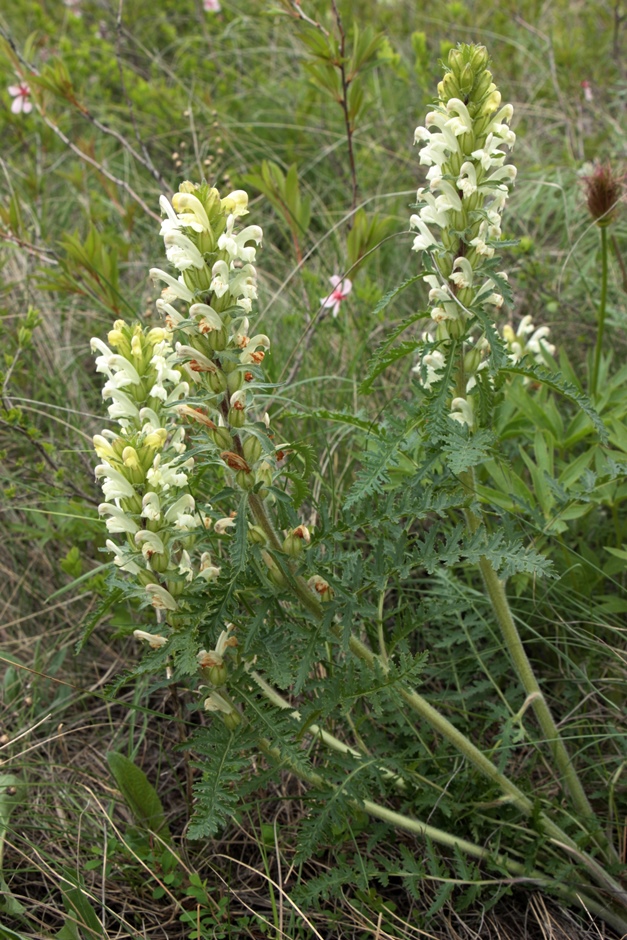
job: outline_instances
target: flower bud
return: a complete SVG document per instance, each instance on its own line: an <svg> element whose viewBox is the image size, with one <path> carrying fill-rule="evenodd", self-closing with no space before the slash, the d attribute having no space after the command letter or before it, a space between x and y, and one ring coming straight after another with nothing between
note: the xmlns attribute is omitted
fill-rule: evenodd
<svg viewBox="0 0 627 940"><path fill-rule="evenodd" d="M223 371L218 369L214 372L209 373L208 378L208 382L211 389L215 394L220 394L226 390L227 386L227 380Z"/></svg>
<svg viewBox="0 0 627 940"><path fill-rule="evenodd" d="M213 330L207 334L206 339L212 350L217 351L221 351L225 349L227 344L227 335L225 329Z"/></svg>
<svg viewBox="0 0 627 940"><path fill-rule="evenodd" d="M485 70L480 76L473 90L472 98L477 102L481 102L481 101L488 91L492 82L492 74L489 70Z"/></svg>
<svg viewBox="0 0 627 940"><path fill-rule="evenodd" d="M460 90L458 85L452 72L447 72L438 86L438 93L441 100L445 103L452 98L460 98Z"/></svg>
<svg viewBox="0 0 627 940"><path fill-rule="evenodd" d="M464 355L464 370L467 375L473 375L477 370L482 360L482 354L480 348L474 347Z"/></svg>
<svg viewBox="0 0 627 940"><path fill-rule="evenodd" d="M211 684L216 688L226 685L228 674L227 667L223 664L213 666L207 670L203 670L203 673Z"/></svg>
<svg viewBox="0 0 627 940"><path fill-rule="evenodd" d="M261 456L262 452L262 446L260 441L255 437L251 436L246 439L243 445L243 454L248 463L251 465L255 464Z"/></svg>
<svg viewBox="0 0 627 940"><path fill-rule="evenodd" d="M233 439L226 427L218 427L211 431L210 435L217 447L230 451L233 446Z"/></svg>
<svg viewBox="0 0 627 940"><path fill-rule="evenodd" d="M287 581L284 575L270 554L266 551L262 549L261 554L262 558L267 567L270 580L277 586L282 588L287 586Z"/></svg>
<svg viewBox="0 0 627 940"><path fill-rule="evenodd" d="M229 373L227 380L227 388L230 395L241 389L244 384L244 374L239 368Z"/></svg>
<svg viewBox="0 0 627 940"><path fill-rule="evenodd" d="M307 582L309 587L319 598L323 602L327 602L333 599L334 593L332 589L326 580L318 575L313 575Z"/></svg>
<svg viewBox="0 0 627 940"><path fill-rule="evenodd" d="M237 471L235 477L235 481L240 488L246 490L251 490L255 485L255 480L254 476L251 472Z"/></svg>
<svg viewBox="0 0 627 940"><path fill-rule="evenodd" d="M472 50L470 57L470 64L476 73L486 69L489 61L489 55L485 46L478 44Z"/></svg>
<svg viewBox="0 0 627 940"><path fill-rule="evenodd" d="M117 329L113 329L108 333L107 338L108 343L113 347L117 347L121 346L125 343L125 339L124 335L121 330Z"/></svg>
<svg viewBox="0 0 627 940"><path fill-rule="evenodd" d="M473 87L475 77L474 72L470 64L468 62L462 70L459 76L458 83L459 89L463 98L468 97Z"/></svg>
<svg viewBox="0 0 627 940"><path fill-rule="evenodd" d="M225 715L223 721L228 730L235 731L241 723L242 719L237 710L234 710Z"/></svg>
<svg viewBox="0 0 627 940"><path fill-rule="evenodd" d="M297 558L302 552L304 548L310 541L310 535L309 531L305 525L300 525L287 535L283 542L283 551L287 553L290 557Z"/></svg>
<svg viewBox="0 0 627 940"><path fill-rule="evenodd" d="M242 428L246 422L246 414L243 409L236 407L230 407L228 413L228 421L232 428Z"/></svg>
<svg viewBox="0 0 627 940"><path fill-rule="evenodd" d="M254 544L265 545L267 542L267 538L264 530L260 526L249 524L248 535L249 540Z"/></svg>

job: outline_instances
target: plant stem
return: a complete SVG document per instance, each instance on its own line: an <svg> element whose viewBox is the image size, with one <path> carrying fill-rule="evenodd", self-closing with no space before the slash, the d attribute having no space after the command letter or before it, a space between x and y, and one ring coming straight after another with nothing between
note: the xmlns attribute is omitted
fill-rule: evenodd
<svg viewBox="0 0 627 940"><path fill-rule="evenodd" d="M353 128L349 114L348 105L348 90L351 79L346 75L345 58L346 37L336 1L332 0L332 8L340 36L340 53L339 68L342 87L342 97L340 101L345 123L352 188L352 195L351 210L356 210L358 197L358 188L356 168L353 146Z"/></svg>
<svg viewBox="0 0 627 940"><path fill-rule="evenodd" d="M485 588L508 651L513 661L517 674L526 693L530 700L546 741L551 749L562 779L582 822L610 862L619 862L616 851L602 831L569 755L526 653L511 611L503 583L499 578L490 560L483 555L478 562ZM469 530L473 535L478 529L482 520L471 510L465 512ZM474 493L474 475L470 472L465 475L467 484Z"/></svg>
<svg viewBox="0 0 627 940"><path fill-rule="evenodd" d="M590 395L594 398L597 393L597 389L601 356L606 312L608 269L608 257L607 234L606 226L600 226L601 240L601 260L602 264L601 277L601 290L598 315L596 344L594 356L594 361L592 375L590 385Z"/></svg>

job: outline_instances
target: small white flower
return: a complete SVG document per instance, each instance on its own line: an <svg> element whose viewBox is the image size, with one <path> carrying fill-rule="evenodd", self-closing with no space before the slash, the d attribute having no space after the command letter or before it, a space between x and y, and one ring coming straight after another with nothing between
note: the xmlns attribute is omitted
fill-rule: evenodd
<svg viewBox="0 0 627 940"><path fill-rule="evenodd" d="M240 355L240 361L244 364L259 364L263 359L265 355L264 350L270 349L270 339L264 334L257 334L250 339L244 350ZM257 347L263 347L260 351Z"/></svg>
<svg viewBox="0 0 627 940"><path fill-rule="evenodd" d="M180 575L185 575L187 581L193 580L194 574L189 553L183 549L178 566L178 571Z"/></svg>
<svg viewBox="0 0 627 940"><path fill-rule="evenodd" d="M142 499L142 509L141 516L154 521L159 521L161 517L161 509L159 495L155 492L147 492Z"/></svg>
<svg viewBox="0 0 627 940"><path fill-rule="evenodd" d="M448 278L460 289L471 287L473 282L473 269L468 259L464 257L457 257L453 264L453 272Z"/></svg>
<svg viewBox="0 0 627 940"><path fill-rule="evenodd" d="M184 271L191 267L202 269L205 264L202 254L189 238L180 231L171 231L165 235L164 242L166 249L166 255L169 261L180 271Z"/></svg>
<svg viewBox="0 0 627 940"><path fill-rule="evenodd" d="M229 268L227 264L224 260L219 260L212 266L212 280L210 286L210 290L214 292L218 298L224 296L229 290Z"/></svg>
<svg viewBox="0 0 627 940"><path fill-rule="evenodd" d="M106 524L107 530L112 534L125 533L134 534L138 531L139 527L131 517L120 508L109 503L103 503L98 506L99 515L107 515Z"/></svg>
<svg viewBox="0 0 627 940"><path fill-rule="evenodd" d="M156 584L149 584L144 588L147 594L153 607L159 610L174 610L178 609L178 605L170 593L163 586Z"/></svg>
<svg viewBox="0 0 627 940"><path fill-rule="evenodd" d="M165 283L174 296L189 303L193 300L193 294L185 284L182 278L182 276L177 280L167 273L157 268L151 268L149 272L150 276L155 283L161 281Z"/></svg>
<svg viewBox="0 0 627 940"><path fill-rule="evenodd" d="M142 554L148 562L154 554L165 554L165 547L163 541L157 533L147 530L140 530L135 534L134 538L136 545L141 548Z"/></svg>
<svg viewBox="0 0 627 940"><path fill-rule="evenodd" d="M148 642L151 648L156 650L164 646L169 640L165 637L157 634L153 634L137 629L133 631L133 636L137 639Z"/></svg>
<svg viewBox="0 0 627 940"><path fill-rule="evenodd" d="M122 549L112 540L108 539L105 544L109 552L114 554L113 563L122 570L133 575L138 575L141 571L140 567L133 561L129 554Z"/></svg>
<svg viewBox="0 0 627 940"><path fill-rule="evenodd" d="M214 530L218 535L225 534L227 528L236 526L236 520L227 516L216 521L214 525Z"/></svg>
<svg viewBox="0 0 627 940"><path fill-rule="evenodd" d="M201 303L196 303L191 306L189 311L191 317L198 318L205 324L208 329L201 330L201 332L209 332L213 330L217 331L221 330L223 325L221 317L212 307L207 304Z"/></svg>
<svg viewBox="0 0 627 940"><path fill-rule="evenodd" d="M204 705L204 709L208 711L218 711L229 715L234 711L233 707L223 698L218 691L213 690L209 696L205 700Z"/></svg>
<svg viewBox="0 0 627 940"><path fill-rule="evenodd" d="M243 190L234 190L221 199L221 205L226 212L230 213L236 217L242 216L248 213L248 194Z"/></svg>
<svg viewBox="0 0 627 940"><path fill-rule="evenodd" d="M470 198L471 195L476 192L478 187L477 182L476 170L474 166L471 162L467 161L460 167L460 174L457 180L457 187L462 191L464 198Z"/></svg>
<svg viewBox="0 0 627 940"><path fill-rule="evenodd" d="M218 247L222 250L226 250L231 259L239 258L246 263L255 261L256 249L252 246L246 246L246 241L253 241L257 244L261 243L263 235L262 229L258 226L254 225L244 228L239 234L235 235L233 230L236 219L235 214L230 214L227 219L226 229L218 239Z"/></svg>
<svg viewBox="0 0 627 940"><path fill-rule="evenodd" d="M180 223L190 228L197 233L207 232L211 232L211 227L204 207L198 198L190 193L179 193L174 194L172 200L172 204L175 211L178 215L178 219Z"/></svg>
<svg viewBox="0 0 627 940"><path fill-rule="evenodd" d="M427 250L431 247L438 244L426 224L418 217L414 215L410 220L410 225L418 229L420 233L413 241L412 250L416 251Z"/></svg>
<svg viewBox="0 0 627 940"><path fill-rule="evenodd" d="M95 469L95 474L96 478L106 477L102 486L103 492L107 501L112 501L116 499L129 498L135 496L135 491L132 485L121 472L115 470L106 464L100 464Z"/></svg>
<svg viewBox="0 0 627 940"><path fill-rule="evenodd" d="M474 421L472 402L466 399L459 397L451 401L451 412L448 416L462 424L466 424L472 428Z"/></svg>

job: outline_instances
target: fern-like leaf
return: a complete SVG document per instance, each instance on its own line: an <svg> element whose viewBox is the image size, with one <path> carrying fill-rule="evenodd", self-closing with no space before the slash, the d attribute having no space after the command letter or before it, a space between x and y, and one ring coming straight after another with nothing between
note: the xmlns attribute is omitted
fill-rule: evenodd
<svg viewBox="0 0 627 940"><path fill-rule="evenodd" d="M239 799L239 781L247 769L249 761L242 749L242 731L229 731L220 720L216 720L207 728L202 729L194 738L193 743L196 751L206 758L202 765L202 779L193 786L196 802L188 833L189 838L198 839L213 836L223 828L234 811Z"/></svg>

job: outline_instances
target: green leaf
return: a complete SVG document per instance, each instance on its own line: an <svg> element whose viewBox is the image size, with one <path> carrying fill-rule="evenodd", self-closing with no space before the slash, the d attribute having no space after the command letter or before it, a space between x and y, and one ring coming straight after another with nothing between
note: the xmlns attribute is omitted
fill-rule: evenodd
<svg viewBox="0 0 627 940"><path fill-rule="evenodd" d="M368 374L359 387L359 393L365 394L371 391L374 380L391 365L406 356L414 354L419 345L416 340L408 340L394 347L388 348L380 355L370 360Z"/></svg>
<svg viewBox="0 0 627 940"><path fill-rule="evenodd" d="M602 443L606 444L608 440L608 432L600 417L592 405L589 398L581 393L574 385L563 380L560 373L552 373L540 367L534 367L527 364L519 365L508 363L500 368L502 372L525 376L538 382L558 393L577 406L587 415L597 432Z"/></svg>
<svg viewBox="0 0 627 940"><path fill-rule="evenodd" d="M96 609L92 616L81 624L82 629L82 633L75 646L75 651L77 654L81 651L102 618L110 608L115 606L125 595L124 590L120 588L112 591L102 602ZM110 567L112 563L107 563L104 567ZM73 585L67 585L64 590L68 589ZM90 577L94 572L93 571L89 573ZM101 569L95 569L96 572Z"/></svg>
<svg viewBox="0 0 627 940"><path fill-rule="evenodd" d="M371 315L374 317L387 308L392 301L409 286L417 281L423 280L425 274L421 274L412 276L396 287L386 293L376 305ZM426 317L428 314L425 312L422 316Z"/></svg>
<svg viewBox="0 0 627 940"><path fill-rule="evenodd" d="M237 512L235 532L235 536L232 542L231 551L231 556L233 576L233 580L240 575L246 566L248 554L248 492L243 492Z"/></svg>
<svg viewBox="0 0 627 940"><path fill-rule="evenodd" d="M451 422L451 427L442 449L442 457L453 474L457 475L485 461L494 442L494 433L486 428L479 430L473 434L459 424Z"/></svg>
<svg viewBox="0 0 627 940"><path fill-rule="evenodd" d="M101 923L85 894L79 887L73 886L62 891L64 904L69 916L62 929L56 936L58 940L66 937L71 940L78 936L83 940L96 940L96 938L103 938L107 936Z"/></svg>
<svg viewBox="0 0 627 940"><path fill-rule="evenodd" d="M195 750L204 756L202 778L193 786L196 802L188 833L189 839L199 839L213 836L222 829L234 812L239 800L239 785L249 763L248 758L241 751L241 726L235 732L230 731L217 719L210 726L197 733L193 741Z"/></svg>
<svg viewBox="0 0 627 940"><path fill-rule="evenodd" d="M118 752L110 752L106 755L109 767L124 798L136 821L139 826L156 834L166 843L171 844L171 836L161 802L156 791L143 771L135 765L133 761Z"/></svg>

